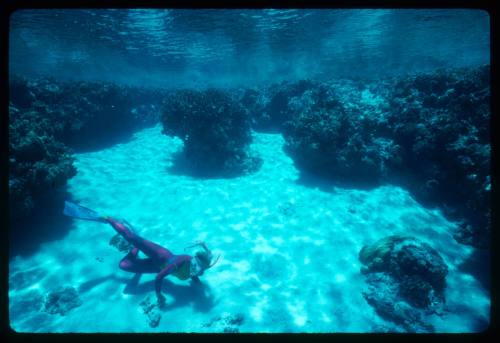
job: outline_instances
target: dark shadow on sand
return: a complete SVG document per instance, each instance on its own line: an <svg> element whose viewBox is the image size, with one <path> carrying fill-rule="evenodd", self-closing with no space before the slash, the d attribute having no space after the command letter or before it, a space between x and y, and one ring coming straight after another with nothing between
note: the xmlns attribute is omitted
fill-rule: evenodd
<svg viewBox="0 0 500 343"><path fill-rule="evenodd" d="M319 176L306 171L301 170L296 167L300 171L299 178L295 182L300 185L310 188L317 188L321 191L330 193L334 192L334 187L346 189L371 190L379 187L384 185L384 183L366 182L345 181L337 180L332 180L326 177Z"/></svg>
<svg viewBox="0 0 500 343"><path fill-rule="evenodd" d="M119 278L113 274L112 274L86 281L79 285L78 289L79 293L84 293L89 291L95 287L109 280L117 280L124 283L128 281L128 280L123 278Z"/></svg>
<svg viewBox="0 0 500 343"><path fill-rule="evenodd" d="M173 154L171 159L172 165L166 169L169 174L180 176L186 176L199 179L230 179L240 177L248 174L242 170L224 171L215 170L212 168L207 168L202 164L198 165L194 165L191 161L187 159L182 149ZM259 169L251 172L253 173Z"/></svg>
<svg viewBox="0 0 500 343"><path fill-rule="evenodd" d="M301 170L299 178L295 182L300 185L311 188L316 188L324 192L330 193L334 193L334 188L349 189L368 191L384 186L393 186L398 187L408 192L412 199L422 207L427 210L432 210L439 209L448 220L455 220L461 218L454 207L447 205L447 199L434 195L426 198L414 191L419 185L419 180L414 178L397 175L390 175L384 181L376 182L360 182L352 181L332 180L326 177L315 175L310 172Z"/></svg>
<svg viewBox="0 0 500 343"><path fill-rule="evenodd" d="M70 199L70 195L67 191L66 187L61 187L59 190L42 195L36 203L41 205L39 208L35 209L29 219L21 220L17 222L11 222L9 226L9 258L17 255L21 255L25 257L35 253L41 244L47 242L62 239L71 229L73 225L73 220L63 215L64 201Z"/></svg>
<svg viewBox="0 0 500 343"><path fill-rule="evenodd" d="M175 299L173 303L168 302L161 310L169 310L174 308L192 305L195 310L201 312L206 313L218 303L215 300L208 285L201 281L196 281L192 280L186 281L187 285L179 285L172 282L166 278L163 281L162 288L162 292L171 296ZM155 294L155 281L151 280L147 282L139 283L142 274L135 274L127 283L123 291L126 294L136 295L145 294Z"/></svg>
<svg viewBox="0 0 500 343"><path fill-rule="evenodd" d="M127 143L132 140L134 133L144 128L142 127L138 127L136 128L130 127L118 130L108 131L106 127L103 127L102 131L96 131L74 135L66 139L65 142L75 153L83 153L94 152L106 149L121 143Z"/></svg>

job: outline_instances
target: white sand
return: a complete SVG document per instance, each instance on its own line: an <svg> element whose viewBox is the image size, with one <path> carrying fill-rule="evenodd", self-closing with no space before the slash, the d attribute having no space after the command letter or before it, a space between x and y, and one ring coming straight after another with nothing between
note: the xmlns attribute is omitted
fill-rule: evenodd
<svg viewBox="0 0 500 343"><path fill-rule="evenodd" d="M37 253L27 258L15 257L10 262L10 280L24 278L25 282L9 282L10 322L13 329L23 332L215 332L221 328L202 326L216 316L241 313L246 317L239 332L370 332L380 325L391 328L392 324L381 319L360 295L366 283L359 271L358 251L365 245L391 234L413 235L436 248L449 266L446 295L448 312L442 317L434 316L429 318L439 332L469 332L478 318L489 318L489 296L474 278L457 270L457 266L472 252L471 248L457 243L450 235L454 225L446 221L439 212L426 210L413 200L408 192L398 187L386 186L368 191L334 188L329 192L297 184L298 173L291 159L282 151L283 137L277 134L254 134L253 148L264 160L263 167L253 175L231 179L196 179L167 173L172 153L183 147L181 141L162 135L158 126L138 132L132 141L101 151L76 155L77 175L69 181L69 191L77 202L108 215L127 219L139 234L178 253L193 240L202 239L222 257L217 266L206 272L202 279L204 287L191 286L189 282L166 277L163 288L168 305L157 328L150 328L139 304L147 295L153 295L153 274L143 275L132 292L124 290L134 275L120 270L117 264L124 255L108 244L115 231L108 225L78 220L62 240L43 244ZM64 285L71 285L79 289L83 305L72 310L65 316L47 314L22 305L31 295L42 294Z"/></svg>

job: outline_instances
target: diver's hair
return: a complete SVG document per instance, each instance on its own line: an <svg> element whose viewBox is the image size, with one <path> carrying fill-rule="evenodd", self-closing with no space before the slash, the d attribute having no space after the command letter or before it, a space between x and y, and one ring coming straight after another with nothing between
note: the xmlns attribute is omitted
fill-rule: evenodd
<svg viewBox="0 0 500 343"><path fill-rule="evenodd" d="M201 261L203 265L202 267L204 268L208 268L210 265L212 257L212 254L203 250L200 250L195 253L195 256Z"/></svg>

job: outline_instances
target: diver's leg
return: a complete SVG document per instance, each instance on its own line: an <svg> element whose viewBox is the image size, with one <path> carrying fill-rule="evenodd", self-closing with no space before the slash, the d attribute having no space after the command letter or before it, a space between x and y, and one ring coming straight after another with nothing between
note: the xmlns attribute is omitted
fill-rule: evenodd
<svg viewBox="0 0 500 343"><path fill-rule="evenodd" d="M164 248L157 244L143 238L133 232L127 228L121 223L113 219L108 217L107 220L119 234L131 244L136 247L140 250L147 256L158 261L162 261L172 255L172 254L169 250Z"/></svg>
<svg viewBox="0 0 500 343"><path fill-rule="evenodd" d="M133 261L137 259L137 257L139 250L137 247L133 247L129 252L122 260L123 261L128 260Z"/></svg>
<svg viewBox="0 0 500 343"><path fill-rule="evenodd" d="M137 260L138 248L134 247L135 248L132 248L130 252L120 261L119 266L122 270L128 271L134 264L135 261Z"/></svg>
<svg viewBox="0 0 500 343"><path fill-rule="evenodd" d="M138 254L139 249L137 247L133 247L135 248L132 248L130 252L126 255L127 256L125 257L130 256L131 259L136 259Z"/></svg>
<svg viewBox="0 0 500 343"><path fill-rule="evenodd" d="M150 258L144 259L131 258L127 255L120 261L119 265L120 269L128 272L137 273L158 273L158 268L157 264L154 260Z"/></svg>

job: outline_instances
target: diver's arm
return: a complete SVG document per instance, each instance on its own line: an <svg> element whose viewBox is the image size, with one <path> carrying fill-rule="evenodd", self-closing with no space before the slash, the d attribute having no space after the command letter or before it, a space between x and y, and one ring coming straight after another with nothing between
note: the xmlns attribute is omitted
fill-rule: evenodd
<svg viewBox="0 0 500 343"><path fill-rule="evenodd" d="M169 274L175 270L183 263L187 261L189 262L191 257L188 255L181 255L168 265L156 275L155 282L155 289L157 297L160 302L165 299L161 293L161 288L163 279Z"/></svg>
<svg viewBox="0 0 500 343"><path fill-rule="evenodd" d="M155 289L157 297L159 302L161 302L162 298L164 301L164 298L162 294L161 295L161 290L163 279L170 273L174 270L174 264L170 264L165 268L158 273L155 278Z"/></svg>

